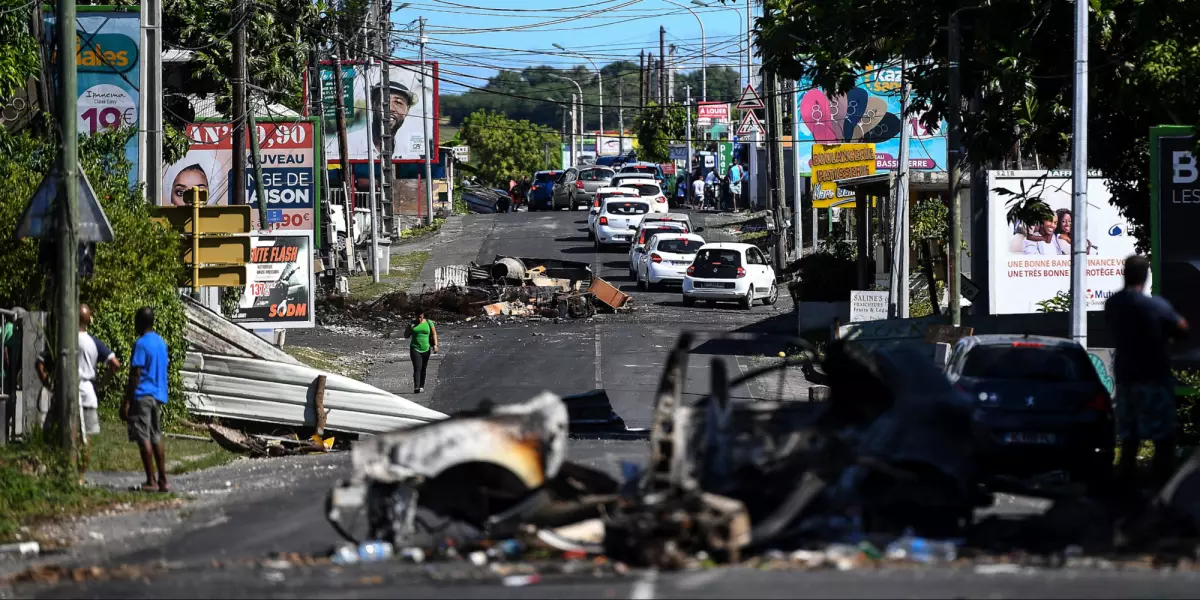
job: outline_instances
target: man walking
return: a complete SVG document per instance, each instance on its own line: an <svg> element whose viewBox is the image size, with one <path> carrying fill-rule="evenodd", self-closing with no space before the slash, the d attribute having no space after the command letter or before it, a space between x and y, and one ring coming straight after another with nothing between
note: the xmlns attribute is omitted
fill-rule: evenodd
<svg viewBox="0 0 1200 600"><path fill-rule="evenodd" d="M169 488L166 476L166 463L162 439L160 407L168 402L168 383L167 378L169 357L166 343L161 336L154 331L154 309L147 306L138 310L135 317L135 326L139 337L135 343L130 364L128 386L120 415L128 424L129 440L138 444L147 480L140 488L145 491L157 490L161 492L168 492ZM157 462L157 480L153 468Z"/></svg>
<svg viewBox="0 0 1200 600"><path fill-rule="evenodd" d="M1116 386L1114 409L1118 436L1121 440L1118 476L1127 483L1135 483L1137 454L1143 439L1154 442L1153 470L1156 485L1160 485L1170 477L1174 467L1177 421L1173 379L1167 348L1168 344L1186 335L1189 325L1164 298L1148 296L1144 290L1150 266L1146 257L1134 255L1126 259L1124 266L1125 287L1107 300L1105 306L1105 319L1115 341L1114 371Z"/></svg>
<svg viewBox="0 0 1200 600"><path fill-rule="evenodd" d="M88 330L92 321L92 312L88 304L80 304L78 350L79 396L82 413L84 436L95 435L101 431L98 414L98 389L103 389L120 368L120 362L116 355L101 341L90 334ZM97 374L96 364L104 364L107 368L101 381L96 386Z"/></svg>
<svg viewBox="0 0 1200 600"><path fill-rule="evenodd" d="M705 187L704 180L697 174L692 183L692 205L698 209L703 210L705 197Z"/></svg>
<svg viewBox="0 0 1200 600"><path fill-rule="evenodd" d="M738 208L741 195L742 183L744 176L744 170L739 163L738 159L734 157L733 164L729 171L729 183L732 200L732 204L735 212Z"/></svg>

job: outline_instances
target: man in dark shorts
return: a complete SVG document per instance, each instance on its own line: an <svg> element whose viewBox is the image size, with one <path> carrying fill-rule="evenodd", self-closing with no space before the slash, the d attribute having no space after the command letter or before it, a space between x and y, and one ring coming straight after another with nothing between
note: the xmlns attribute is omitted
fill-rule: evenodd
<svg viewBox="0 0 1200 600"><path fill-rule="evenodd" d="M168 350L165 341L154 330L154 310L150 307L141 307L135 317L135 326L139 337L135 343L130 363L129 382L120 416L128 423L128 437L131 442L137 443L147 479L140 489L146 491L168 492L165 455L162 439L160 407L168 402ZM153 467L157 462L157 480Z"/></svg>
<svg viewBox="0 0 1200 600"><path fill-rule="evenodd" d="M1150 266L1146 257L1134 255L1126 259L1124 267L1125 288L1107 299L1105 306L1105 319L1115 341L1114 371L1116 386L1114 409L1121 448L1118 475L1125 483L1135 482L1137 454L1143 440L1151 440L1154 444L1153 468L1156 486L1168 480L1174 468L1177 421L1177 411L1174 396L1174 381L1167 350L1168 344L1187 334L1188 324L1164 298L1148 296L1144 290Z"/></svg>

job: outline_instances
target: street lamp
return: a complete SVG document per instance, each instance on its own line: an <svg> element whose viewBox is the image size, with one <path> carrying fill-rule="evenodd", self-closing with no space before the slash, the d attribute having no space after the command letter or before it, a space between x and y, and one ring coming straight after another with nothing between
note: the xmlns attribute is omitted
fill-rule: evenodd
<svg viewBox="0 0 1200 600"><path fill-rule="evenodd" d="M603 112L604 108L603 101L603 88L601 71L594 61L585 55L568 50L558 43L553 43L554 47L566 54L577 56L586 60L591 63L596 70L598 82L599 100L599 128L602 136L604 131L604 125ZM582 118L581 114L581 134L583 133ZM581 104L583 100L582 92L580 91Z"/></svg>
<svg viewBox="0 0 1200 600"><path fill-rule="evenodd" d="M702 72L702 100L707 102L707 87L706 82L707 78L706 59L706 41L703 23L698 14L688 7L673 0L663 0L688 11L692 16L696 18L700 28L702 44L701 54ZM700 0L692 0L692 4L701 7L708 7Z"/></svg>
<svg viewBox="0 0 1200 600"><path fill-rule="evenodd" d="M746 27L745 33L747 42L746 57L747 58L745 80L747 85L750 85L751 57L751 41L749 9L750 4L750 0L747 0L747 6L746 10L747 18L745 19ZM728 6L714 7L710 5L702 0L692 0L692 4L699 7L708 8L727 8L733 10L741 17L741 10L733 6ZM741 69L741 64L739 59L739 72ZM703 27L701 23L702 35L703 42Z"/></svg>
<svg viewBox="0 0 1200 600"><path fill-rule="evenodd" d="M582 106L583 96L581 86L573 79L550 72L546 73L549 77L568 81L575 85L579 93L580 110L578 127L579 133L578 138L575 132L577 125L572 119L572 154L576 154L575 147L577 138L582 142L583 127L582 126Z"/></svg>

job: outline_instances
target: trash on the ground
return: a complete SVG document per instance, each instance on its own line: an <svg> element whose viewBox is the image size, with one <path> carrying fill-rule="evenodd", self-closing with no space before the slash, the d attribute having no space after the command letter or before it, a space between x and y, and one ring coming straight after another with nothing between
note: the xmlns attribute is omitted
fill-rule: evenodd
<svg viewBox="0 0 1200 600"><path fill-rule="evenodd" d="M619 310L625 308L631 302L632 298L606 281L597 277L592 282L590 289L591 293L602 303L613 310Z"/></svg>
<svg viewBox="0 0 1200 600"><path fill-rule="evenodd" d="M40 552L40 543L33 541L19 542L0 545L0 555L5 555L14 554L18 555L22 558L28 558L37 556Z"/></svg>
<svg viewBox="0 0 1200 600"><path fill-rule="evenodd" d="M323 439L315 435L308 439L303 439L247 433L211 422L208 427L212 440L225 450L241 454L247 454L254 457L281 456L328 452L332 448L335 441L333 437Z"/></svg>

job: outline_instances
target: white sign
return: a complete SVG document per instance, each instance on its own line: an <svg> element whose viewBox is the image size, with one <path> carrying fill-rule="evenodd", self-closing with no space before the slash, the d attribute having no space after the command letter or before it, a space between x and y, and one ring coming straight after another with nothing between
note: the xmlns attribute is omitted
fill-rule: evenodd
<svg viewBox="0 0 1200 600"><path fill-rule="evenodd" d="M251 238L252 256L247 266L248 282L244 287L232 320L249 329L275 328L311 328L315 325L314 306L314 276L313 233L309 231L272 234L259 234Z"/></svg>
<svg viewBox="0 0 1200 600"><path fill-rule="evenodd" d="M682 145L671 145L669 148L669 160L687 160L687 147Z"/></svg>
<svg viewBox="0 0 1200 600"><path fill-rule="evenodd" d="M992 314L1018 314L1039 312L1038 303L1054 298L1059 292L1070 293L1071 239L1075 235L1072 210L1072 182L1070 173L1039 171L989 171L987 180L988 202L989 256L988 290ZM1111 195L1103 178L1088 178L1087 240L1088 244L1086 299L1088 310L1102 310L1108 297L1123 287L1123 262L1129 255L1134 254L1136 241L1127 222L1110 202ZM1022 188L1027 197L1040 198L1054 214L1051 219L1039 224L1009 223L1006 215L1015 196L1004 191L1022 194Z"/></svg>
<svg viewBox="0 0 1200 600"><path fill-rule="evenodd" d="M423 157L425 151L424 148L424 137L420 135L414 135L409 138L409 152Z"/></svg>
<svg viewBox="0 0 1200 600"><path fill-rule="evenodd" d="M454 156L457 161L464 162L469 162L469 146L454 146L452 149Z"/></svg>
<svg viewBox="0 0 1200 600"><path fill-rule="evenodd" d="M714 168L716 163L715 156L710 153L704 155L704 168Z"/></svg>
<svg viewBox="0 0 1200 600"><path fill-rule="evenodd" d="M763 134L764 130L761 123L752 111L746 111L737 130L738 135L744 135Z"/></svg>
<svg viewBox="0 0 1200 600"><path fill-rule="evenodd" d="M743 91L742 95L737 105L738 110L745 110L762 109L764 106L762 99L751 85L747 85Z"/></svg>
<svg viewBox="0 0 1200 600"><path fill-rule="evenodd" d="M850 322L858 322L884 320L888 318L888 291L869 291L851 290Z"/></svg>

